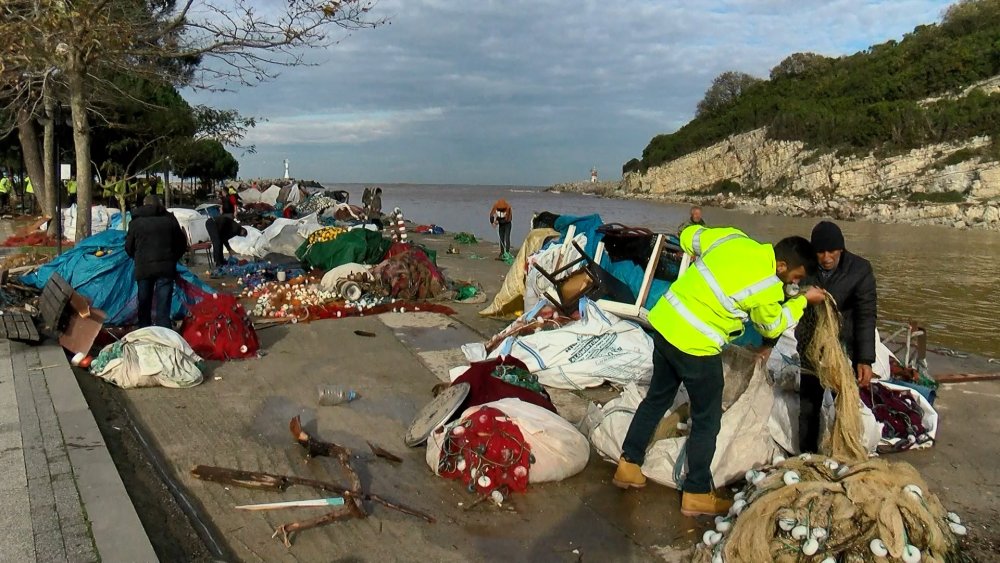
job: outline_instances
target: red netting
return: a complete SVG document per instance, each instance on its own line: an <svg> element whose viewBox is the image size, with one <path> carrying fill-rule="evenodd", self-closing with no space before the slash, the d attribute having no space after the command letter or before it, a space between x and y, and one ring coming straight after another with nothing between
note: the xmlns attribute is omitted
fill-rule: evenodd
<svg viewBox="0 0 1000 563"><path fill-rule="evenodd" d="M256 332L244 308L233 295L218 293L214 294L206 292L190 284L184 284L184 292L196 301L187 305L188 313L181 326L180 333L198 355L206 359L218 360L241 359L256 356L260 346Z"/></svg>
<svg viewBox="0 0 1000 563"><path fill-rule="evenodd" d="M5 247L38 246L55 246L59 243L57 237L52 237L41 231L36 231L23 236L19 235L13 235L7 238L2 245ZM73 242L63 239L63 246L73 246Z"/></svg>
<svg viewBox="0 0 1000 563"><path fill-rule="evenodd" d="M362 308L347 305L346 302L334 302L321 306L312 306L305 308L305 314L298 315L298 322L320 319L352 317L379 314L393 312L427 312L448 315L455 315L455 311L449 307L442 305L424 302L412 301L398 301L394 303L387 303L368 308Z"/></svg>
<svg viewBox="0 0 1000 563"><path fill-rule="evenodd" d="M445 478L461 480L469 490L485 495L504 486L510 491L524 492L527 488L531 459L530 446L524 439L519 427L501 411L491 407L482 407L452 427L444 441L439 462L438 473Z"/></svg>

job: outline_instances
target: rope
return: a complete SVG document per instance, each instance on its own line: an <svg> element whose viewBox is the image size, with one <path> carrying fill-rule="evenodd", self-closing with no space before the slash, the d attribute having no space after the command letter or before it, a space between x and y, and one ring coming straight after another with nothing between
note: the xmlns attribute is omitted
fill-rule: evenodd
<svg viewBox="0 0 1000 563"><path fill-rule="evenodd" d="M822 451L842 461L851 462L861 461L868 457L866 449L862 443L863 427L861 416L861 401L851 362L842 348L839 337L840 323L836 310L836 305L832 297L828 296L826 301L817 308L816 328L812 339L805 352L808 359L815 368L821 384L835 393L835 407L836 415L832 432L823 440Z"/></svg>
<svg viewBox="0 0 1000 563"><path fill-rule="evenodd" d="M901 560L950 561L960 548L956 537L967 533L957 514L948 513L915 469L907 463L890 463L878 458L848 466L828 457L805 454L788 460L777 460L773 465L748 473L748 484L736 497L736 502L729 516L715 519L718 531L707 531L691 556L695 562L821 561L870 561Z"/></svg>

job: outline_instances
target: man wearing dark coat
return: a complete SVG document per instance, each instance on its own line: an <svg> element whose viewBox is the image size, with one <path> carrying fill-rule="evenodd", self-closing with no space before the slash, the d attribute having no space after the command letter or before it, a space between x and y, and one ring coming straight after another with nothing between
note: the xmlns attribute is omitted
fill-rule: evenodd
<svg viewBox="0 0 1000 563"><path fill-rule="evenodd" d="M875 340L877 313L877 293L875 276L869 261L846 250L845 240L841 229L833 222L823 221L814 226L811 241L819 262L819 269L815 277L804 282L824 289L835 299L841 318L840 340L853 364L859 386L867 389L872 378L872 366L876 359ZM800 382L800 446L803 452L817 452L819 439L820 417L824 390L816 376L803 372ZM816 310L808 308L796 330L799 354L803 359L803 369L815 374L815 367L808 364L803 354L812 340L816 322Z"/></svg>
<svg viewBox="0 0 1000 563"><path fill-rule="evenodd" d="M188 245L187 237L174 216L165 209L155 195L149 194L143 200L144 205L133 210L125 244L126 253L134 260L135 276L138 287L138 324L140 328L155 325L167 328L171 327L170 313L177 263L186 253Z"/></svg>

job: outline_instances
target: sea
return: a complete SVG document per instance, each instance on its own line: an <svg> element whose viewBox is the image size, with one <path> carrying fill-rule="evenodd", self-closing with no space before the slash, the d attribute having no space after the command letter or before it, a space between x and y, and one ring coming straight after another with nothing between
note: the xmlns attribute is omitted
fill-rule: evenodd
<svg viewBox="0 0 1000 563"><path fill-rule="evenodd" d="M866 222L838 222L844 231L847 249L871 261L877 276L881 333L892 330L892 323L914 322L928 331L929 346L1000 358L1000 339L995 332L1000 326L1000 301L997 294L997 283L1000 279L1000 232L970 231L933 226L889 225ZM573 193L551 193L540 187L508 186L378 184L383 190L383 210L402 209L405 218L420 224L436 224L451 232L468 231L483 239L497 242L497 234L487 218L493 203L503 197L513 208L514 222L512 240L515 249L528 232L533 214L544 211L574 215L599 214L605 223L613 222L672 233L688 214L688 206L656 202L612 199ZM818 219L746 214L733 210L704 208L704 218L710 226L735 226L760 241L774 242L788 235L808 236ZM352 203L360 203L363 188L374 184L323 183L324 187L349 190Z"/></svg>

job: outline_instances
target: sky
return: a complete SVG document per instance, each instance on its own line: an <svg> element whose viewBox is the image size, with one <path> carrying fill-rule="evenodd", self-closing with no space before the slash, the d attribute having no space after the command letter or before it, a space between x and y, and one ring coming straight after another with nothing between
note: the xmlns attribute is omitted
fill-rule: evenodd
<svg viewBox="0 0 1000 563"><path fill-rule="evenodd" d="M590 168L596 167L602 179L620 178L622 163L640 155L652 136L673 131L692 119L695 107L714 77L727 70L739 70L763 77L788 54L811 51L830 56L854 53L876 43L898 39L918 25L938 21L947 1L929 0L379 0L374 14L389 17L390 25L337 36L339 43L303 53L311 66L282 69L277 80L231 92L184 92L190 102L228 108L263 119L245 140L256 147L254 155L232 148L239 161L241 178L280 177L286 157L294 177L325 182L538 185L589 179Z"/></svg>

